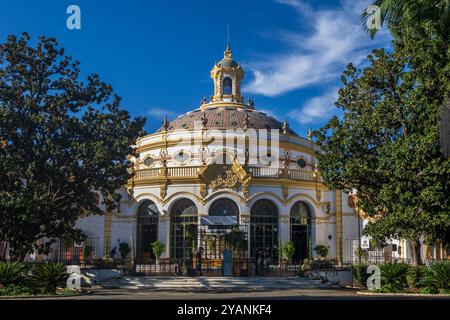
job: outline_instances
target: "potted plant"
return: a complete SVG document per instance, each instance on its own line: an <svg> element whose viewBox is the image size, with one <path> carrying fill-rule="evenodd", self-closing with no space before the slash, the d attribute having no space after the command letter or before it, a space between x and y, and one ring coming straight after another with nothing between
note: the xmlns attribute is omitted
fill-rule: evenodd
<svg viewBox="0 0 450 320"><path fill-rule="evenodd" d="M287 258L289 263L292 263L292 258L294 254L295 250L295 246L293 242L291 241L286 241L282 246L282 252L285 258Z"/></svg>
<svg viewBox="0 0 450 320"><path fill-rule="evenodd" d="M214 256L215 258L216 254L216 243L215 239L211 236L209 236L207 240L207 245L210 252L211 257Z"/></svg>
<svg viewBox="0 0 450 320"><path fill-rule="evenodd" d="M316 247L314 249L315 252L320 256L321 260L325 260L329 252L329 247L324 245L316 245Z"/></svg>
<svg viewBox="0 0 450 320"><path fill-rule="evenodd" d="M247 243L245 233L238 228L233 228L231 232L225 235L225 243L228 248L231 248L232 252L233 259L237 258L242 252L246 247ZM240 275L244 275L248 272L247 269L241 268L240 264L239 267L239 273ZM234 268L234 262L233 264L233 270Z"/></svg>
<svg viewBox="0 0 450 320"><path fill-rule="evenodd" d="M85 245L83 248L83 252L84 262L85 264L92 261L92 257L93 247L90 245Z"/></svg>
<svg viewBox="0 0 450 320"><path fill-rule="evenodd" d="M131 251L131 249L127 242L119 242L119 249L120 255L123 261L126 260L126 259L128 255Z"/></svg>
<svg viewBox="0 0 450 320"><path fill-rule="evenodd" d="M156 264L159 265L160 258L162 254L165 250L165 245L158 240L151 244L152 250L156 260Z"/></svg>

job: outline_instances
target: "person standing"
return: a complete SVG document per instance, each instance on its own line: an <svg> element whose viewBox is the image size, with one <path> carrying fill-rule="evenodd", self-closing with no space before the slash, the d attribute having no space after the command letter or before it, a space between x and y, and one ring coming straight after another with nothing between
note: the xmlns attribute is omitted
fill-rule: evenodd
<svg viewBox="0 0 450 320"><path fill-rule="evenodd" d="M202 276L202 259L203 247L199 247L195 253L196 263L196 276Z"/></svg>

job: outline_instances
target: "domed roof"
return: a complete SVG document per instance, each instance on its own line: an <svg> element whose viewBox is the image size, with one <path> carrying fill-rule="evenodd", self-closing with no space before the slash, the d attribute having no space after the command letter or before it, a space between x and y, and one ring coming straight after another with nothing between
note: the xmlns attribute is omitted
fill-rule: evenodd
<svg viewBox="0 0 450 320"><path fill-rule="evenodd" d="M250 109L243 109L230 106L231 107L224 107L212 107L206 108L202 111L200 108L182 115L178 117L169 123L168 130L193 129L196 124L201 127L202 125L202 118L207 118L206 127L208 129L244 129L246 120L247 122L247 128L260 129L283 129L283 123L264 113ZM288 129L289 133L298 136L293 130ZM162 126L158 131L159 132L162 130Z"/></svg>
<svg viewBox="0 0 450 320"><path fill-rule="evenodd" d="M218 62L218 66L221 67L228 68L232 68L238 66L238 65L233 59L227 58L225 58Z"/></svg>

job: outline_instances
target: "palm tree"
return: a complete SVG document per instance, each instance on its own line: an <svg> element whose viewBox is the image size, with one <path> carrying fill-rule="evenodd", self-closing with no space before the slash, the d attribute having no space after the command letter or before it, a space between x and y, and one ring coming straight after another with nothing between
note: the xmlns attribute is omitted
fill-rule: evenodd
<svg viewBox="0 0 450 320"><path fill-rule="evenodd" d="M378 7L379 9L381 26L384 22L396 23L401 19L406 19L409 24L414 25L421 22L432 21L436 22L438 31L443 38L448 40L450 21L450 0L375 0L372 5L365 9L361 15L363 27L372 37L376 34L377 29L369 29L367 26L367 22L371 17L374 11L374 8Z"/></svg>

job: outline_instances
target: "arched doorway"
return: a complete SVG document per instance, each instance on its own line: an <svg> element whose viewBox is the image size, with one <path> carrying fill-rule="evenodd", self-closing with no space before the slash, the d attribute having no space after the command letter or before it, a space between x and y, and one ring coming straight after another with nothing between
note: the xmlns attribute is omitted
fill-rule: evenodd
<svg viewBox="0 0 450 320"><path fill-rule="evenodd" d="M200 234L201 246L205 249L205 256L211 259L222 258L223 251L226 247L226 235L230 233L235 229L239 227L239 207L234 201L228 198L221 198L214 201L209 208L207 216L201 218L200 229ZM246 246L242 249L246 250Z"/></svg>
<svg viewBox="0 0 450 320"><path fill-rule="evenodd" d="M311 211L308 205L301 201L297 201L292 207L290 211L290 224L291 240L294 244L295 250L293 257L293 263L302 263L305 258L310 258L310 251L312 250L311 237Z"/></svg>
<svg viewBox="0 0 450 320"><path fill-rule="evenodd" d="M137 263L149 263L154 260L154 256L152 251L151 244L157 240L158 228L158 217L159 213L156 204L150 200L145 200L138 206L137 221L137 242L136 255Z"/></svg>
<svg viewBox="0 0 450 320"><path fill-rule="evenodd" d="M198 217L198 211L194 202L186 198L184 198L176 201L173 205L170 211L171 229L171 257L175 259L183 258L183 254L187 253L192 254L197 245Z"/></svg>
<svg viewBox="0 0 450 320"><path fill-rule="evenodd" d="M279 216L277 207L275 205L272 201L266 199L262 199L255 202L251 209L250 230L250 250L251 256L255 257L263 254L271 263L277 263L279 254L278 245Z"/></svg>

